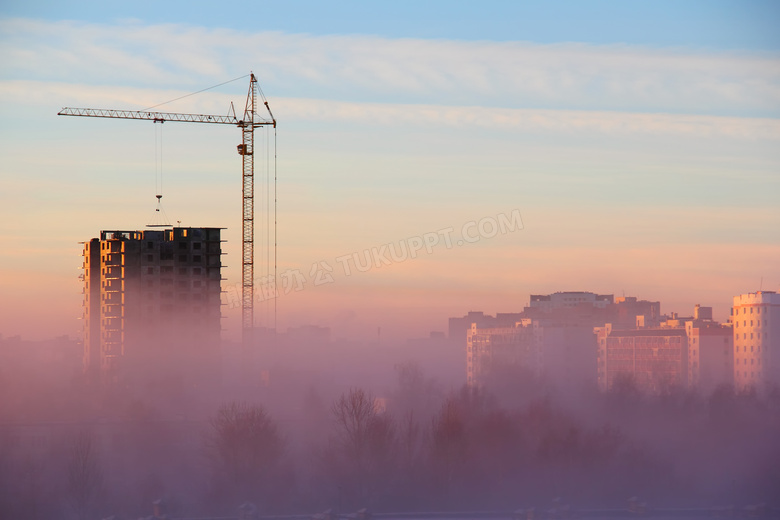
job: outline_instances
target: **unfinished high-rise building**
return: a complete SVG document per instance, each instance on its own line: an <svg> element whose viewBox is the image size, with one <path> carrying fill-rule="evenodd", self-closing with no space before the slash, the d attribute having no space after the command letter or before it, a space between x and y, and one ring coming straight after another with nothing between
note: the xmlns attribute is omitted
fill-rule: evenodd
<svg viewBox="0 0 780 520"><path fill-rule="evenodd" d="M188 384L196 384L207 368L218 373L217 367L221 326L221 228L174 227L170 229L135 231L101 231L100 236L84 243L84 369L89 378L107 383L131 383L184 381Z"/></svg>

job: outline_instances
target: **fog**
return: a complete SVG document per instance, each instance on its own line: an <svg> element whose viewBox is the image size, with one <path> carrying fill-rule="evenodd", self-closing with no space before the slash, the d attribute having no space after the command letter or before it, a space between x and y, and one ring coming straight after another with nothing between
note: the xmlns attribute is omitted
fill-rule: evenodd
<svg viewBox="0 0 780 520"><path fill-rule="evenodd" d="M555 381L518 366L504 366L480 387L466 387L464 346L442 335L396 343L333 341L329 329L302 327L281 333L257 331L252 349L238 343L159 345L155 348L213 350L213 354L198 357L205 366L176 362L177 355L162 356L155 366L126 368L111 382L90 379L83 371L81 342L66 337L34 342L15 337L1 338L0 352L0 518L140 518L153 514L153 502L170 517L236 517L241 504L253 502L259 515L349 513L365 508L374 513L450 511L510 512L533 507L542 512L563 505L574 510L625 510L631 496L652 509L673 508L744 507L762 503L776 506L780 486L780 389L771 386L741 393L724 384L708 394L675 387L656 395L644 395L630 378L621 379L607 392L599 392L594 381L563 389Z"/></svg>

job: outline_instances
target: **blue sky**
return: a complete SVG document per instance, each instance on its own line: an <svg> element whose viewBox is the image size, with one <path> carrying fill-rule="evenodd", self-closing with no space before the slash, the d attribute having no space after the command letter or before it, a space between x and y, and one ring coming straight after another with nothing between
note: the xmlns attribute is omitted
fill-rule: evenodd
<svg viewBox="0 0 780 520"><path fill-rule="evenodd" d="M56 20L70 19L92 22L113 22L125 19L136 19L152 24L171 22L215 26L251 31L270 30L317 35L338 34L360 34L399 38L436 38L462 40L525 41L540 43L581 42L597 44L623 43L634 45L700 47L725 49L778 50L780 46L777 24L780 19L780 5L770 0L622 1L611 0L526 2L496 1L473 2L461 1L326 2L306 1L271 2L246 2L221 5L210 2L175 1L161 2L144 0L133 2L84 1L80 2L7 0L1 9L5 15Z"/></svg>
<svg viewBox="0 0 780 520"><path fill-rule="evenodd" d="M444 327L446 317L472 310L508 312L522 309L530 294L579 289L662 300L663 310L684 313L696 303L715 306L717 317L725 319L731 296L758 288L780 289L780 58L777 32L778 2L610 2L444 3L231 4L220 8L199 3L7 2L0 7L0 182L0 238L16 247L0 250L0 333L39 334L30 309L44 305L54 333L78 335L80 242L107 228L141 229L153 211L156 180L155 124L55 116L62 106L141 109L255 72L279 122L278 141L280 269L301 269L364 249L520 209L525 230L350 277L278 299L282 327L311 323L332 326L336 335L374 335L376 327L417 336ZM169 123L164 128L165 212L186 225L226 226L226 285L233 287L239 278L240 238L238 130L232 128ZM231 102L242 107L248 81L244 78L159 108L173 112L226 113ZM237 331L235 310L227 309L226 328Z"/></svg>

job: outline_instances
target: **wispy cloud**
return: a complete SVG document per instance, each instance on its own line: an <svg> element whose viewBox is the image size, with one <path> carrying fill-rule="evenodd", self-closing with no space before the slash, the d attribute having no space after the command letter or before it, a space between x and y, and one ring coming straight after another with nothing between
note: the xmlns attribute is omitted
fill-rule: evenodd
<svg viewBox="0 0 780 520"><path fill-rule="evenodd" d="M179 25L143 25L133 22L109 25L15 19L0 20L0 51L4 56L4 79L37 79L148 87L152 85L190 89L224 80L254 69L268 91L292 97L356 101L535 109L684 113L737 116L780 116L780 56L745 54L620 46L600 46L572 44L541 45L519 42L470 42L439 40L392 39L362 36L314 36L268 32L253 33Z"/></svg>
<svg viewBox="0 0 780 520"><path fill-rule="evenodd" d="M428 104L402 104L336 101L320 99L274 97L272 101L275 113L282 116L289 122L294 120L327 123L352 123L364 125L469 128L493 129L499 131L562 133L574 134L595 132L606 135L638 135L681 136L703 138L731 138L775 141L780 140L780 119L700 115L553 109L523 109L477 106L451 106ZM138 88L113 88L73 83L11 80L0 82L0 96L8 103L25 103L34 104L49 103L55 98L62 105L98 108L139 109L156 104L161 98L181 95L181 91L166 91ZM184 106L180 104L173 108L160 106L159 110L184 111L225 114L230 103L237 100L225 95L214 94Z"/></svg>

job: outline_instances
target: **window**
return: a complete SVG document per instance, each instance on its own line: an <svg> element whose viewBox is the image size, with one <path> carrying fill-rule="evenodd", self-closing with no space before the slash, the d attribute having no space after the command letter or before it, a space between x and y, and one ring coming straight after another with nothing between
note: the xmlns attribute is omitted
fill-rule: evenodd
<svg viewBox="0 0 780 520"><path fill-rule="evenodd" d="M194 255L193 257L193 261L196 262L200 262L201 260L201 256L199 255Z"/></svg>
<svg viewBox="0 0 780 520"><path fill-rule="evenodd" d="M147 257L147 261L152 262L153 260L153 256L152 254L148 254Z"/></svg>
<svg viewBox="0 0 780 520"><path fill-rule="evenodd" d="M179 255L179 262L186 262L187 260L187 255Z"/></svg>
<svg viewBox="0 0 780 520"><path fill-rule="evenodd" d="M153 249L153 242L149 241L148 243L147 241L147 249Z"/></svg>
<svg viewBox="0 0 780 520"><path fill-rule="evenodd" d="M187 269L186 267L183 267L179 268L179 275L187 275Z"/></svg>
<svg viewBox="0 0 780 520"><path fill-rule="evenodd" d="M148 267L147 270L147 274L151 275L154 274L154 268L152 267Z"/></svg>
<svg viewBox="0 0 780 520"><path fill-rule="evenodd" d="M193 268L193 275L200 275L201 273L201 268L197 267L195 268Z"/></svg>
<svg viewBox="0 0 780 520"><path fill-rule="evenodd" d="M753 311L753 307L750 307L750 312L752 315Z"/></svg>
<svg viewBox="0 0 780 520"><path fill-rule="evenodd" d="M198 250L200 250L202 246L203 245L199 242L195 242L194 244L193 242L193 249Z"/></svg>

